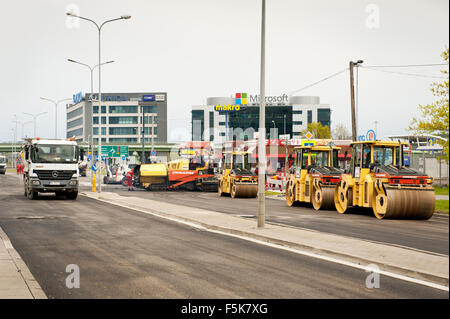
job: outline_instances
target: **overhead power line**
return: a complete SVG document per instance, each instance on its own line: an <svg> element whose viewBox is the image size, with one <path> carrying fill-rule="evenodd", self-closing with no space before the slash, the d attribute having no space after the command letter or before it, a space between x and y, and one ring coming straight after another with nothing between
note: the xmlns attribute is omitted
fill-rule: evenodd
<svg viewBox="0 0 450 319"><path fill-rule="evenodd" d="M448 79L448 77L439 76L427 75L422 74L410 73L400 72L392 71L377 69L373 67L365 66L361 65L361 68L367 69L375 71L389 73L401 75L411 76L427 78L444 79Z"/></svg>
<svg viewBox="0 0 450 319"><path fill-rule="evenodd" d="M292 95L299 92L316 85L327 80L332 78L342 73L346 72L349 68L346 68L342 70L332 74L320 80L306 86L294 91L290 92L289 95Z"/></svg>
<svg viewBox="0 0 450 319"><path fill-rule="evenodd" d="M374 65L376 66L370 65L364 67L381 68L391 68L414 67L423 67L442 66L447 66L450 64L446 63L436 63L432 64L418 64L400 65L380 65L382 66Z"/></svg>

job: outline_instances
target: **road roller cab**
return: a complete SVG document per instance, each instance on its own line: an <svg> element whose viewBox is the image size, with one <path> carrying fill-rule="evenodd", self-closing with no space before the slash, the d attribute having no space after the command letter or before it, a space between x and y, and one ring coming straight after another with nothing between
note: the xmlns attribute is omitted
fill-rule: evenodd
<svg viewBox="0 0 450 319"><path fill-rule="evenodd" d="M311 203L316 210L323 209L334 209L334 190L340 176L343 172L338 166L338 155L339 147L323 146L301 146L295 148L295 159L286 187L286 201L289 206L293 206L300 202Z"/></svg>
<svg viewBox="0 0 450 319"><path fill-rule="evenodd" d="M390 141L375 141L352 142L352 156L349 174L342 174L335 189L334 200L336 208L339 213L345 213L349 207L355 206L372 208L375 215L378 219L389 218L418 219L428 219L433 215L435 207L435 196L431 177L404 166L403 148L409 143Z"/></svg>
<svg viewBox="0 0 450 319"><path fill-rule="evenodd" d="M254 170L256 167L256 160L251 157L251 152L239 151L241 152L234 151L236 152L227 152L223 153L221 174L219 177L218 193L221 197L226 194L230 194L232 198L239 197L257 197L258 182L258 178Z"/></svg>

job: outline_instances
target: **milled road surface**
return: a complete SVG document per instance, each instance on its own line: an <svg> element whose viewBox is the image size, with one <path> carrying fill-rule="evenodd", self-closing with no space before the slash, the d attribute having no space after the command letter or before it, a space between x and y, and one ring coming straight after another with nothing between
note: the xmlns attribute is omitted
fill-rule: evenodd
<svg viewBox="0 0 450 319"><path fill-rule="evenodd" d="M449 298L447 292L383 276L378 289L367 289L365 283L368 273L349 267L304 256L231 237L203 231L138 212L82 197L75 201L46 196L34 201L25 198L20 180L13 176L0 176L0 224L49 298L369 298ZM69 289L65 287L66 267L69 263L80 266L80 289Z"/></svg>
<svg viewBox="0 0 450 319"><path fill-rule="evenodd" d="M378 220L374 215L371 209L354 209L351 213L340 214L335 211L316 211L311 207L289 207L284 200L272 199L266 199L266 221L271 222L345 236L402 246L449 256L449 220L448 215L436 214L429 220ZM154 192L142 190L136 190L132 192L128 192L126 187L111 184L106 186L104 190L118 193L124 196L134 196L172 203L181 203L187 206L206 209L223 213L238 215L253 219L257 214L257 200L244 198L233 199L229 197L218 197L217 193L179 191L161 192ZM85 186L81 188L89 191L89 187ZM83 181L88 182L87 177Z"/></svg>

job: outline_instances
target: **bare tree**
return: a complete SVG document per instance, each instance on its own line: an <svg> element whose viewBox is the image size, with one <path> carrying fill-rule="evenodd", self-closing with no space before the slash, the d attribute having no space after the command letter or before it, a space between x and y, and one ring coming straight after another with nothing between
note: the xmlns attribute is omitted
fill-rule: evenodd
<svg viewBox="0 0 450 319"><path fill-rule="evenodd" d="M345 125L340 123L341 124L337 124L332 131L332 138L336 140L340 140L351 139L351 135L349 131Z"/></svg>

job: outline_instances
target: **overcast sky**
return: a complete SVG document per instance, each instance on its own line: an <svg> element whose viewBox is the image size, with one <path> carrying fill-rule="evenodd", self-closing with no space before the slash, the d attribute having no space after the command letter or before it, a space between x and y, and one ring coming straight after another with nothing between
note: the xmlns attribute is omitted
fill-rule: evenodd
<svg viewBox="0 0 450 319"><path fill-rule="evenodd" d="M102 59L117 61L102 68L102 92L141 92L164 91L168 93L169 140L190 138L183 133L189 128L191 106L204 103L208 96L229 96L237 92L259 93L260 33L261 0L224 1L212 0L166 0L162 1L142 0L103 0L69 1L56 0L14 1L0 0L2 16L0 20L0 105L2 113L0 117L0 141L11 141L14 115L22 122L31 120L21 112L50 112L38 119L37 136L53 138L55 121L54 105L39 99L41 95L53 99L71 98L74 93L81 91L85 93L90 91L90 74L87 68L66 61L70 58L96 65L98 58L98 33L91 23L84 21L76 23L67 19L65 12L70 9L99 22L129 13L133 18L110 23L102 30ZM400 0L380 1L347 0L343 1L325 0L305 1L283 0L267 0L266 75L266 95L279 95L297 90L347 67L350 60L364 59L364 65L384 65L441 63L440 54L449 42L449 0ZM403 134L412 118L418 115L417 105L434 101L429 88L433 79L378 72L367 69L359 69L359 134L374 127L374 120L378 121L378 135ZM330 104L332 109L332 124L343 123L350 128L350 112L349 77L347 72L297 94L320 96L322 103ZM387 69L393 71L440 76L439 67L419 68ZM58 137L65 137L65 108L61 105L58 111ZM23 127L26 135L32 135L34 125L28 124ZM98 89L96 76L94 90Z"/></svg>

